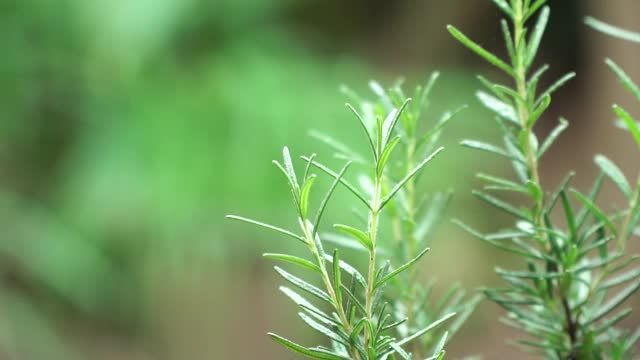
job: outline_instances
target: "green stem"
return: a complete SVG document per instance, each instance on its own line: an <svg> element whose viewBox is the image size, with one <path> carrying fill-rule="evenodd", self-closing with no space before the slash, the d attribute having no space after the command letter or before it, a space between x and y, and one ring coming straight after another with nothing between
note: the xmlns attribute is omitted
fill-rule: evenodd
<svg viewBox="0 0 640 360"><path fill-rule="evenodd" d="M525 104L528 98L526 74L527 71L524 57L516 54L516 83L518 94L524 100L517 103L518 112L525 138L525 158L530 178L535 184L540 185L540 180L538 168L538 160L531 140L533 129L529 124L530 114L530 110ZM518 0L514 12L514 34L515 49L519 49L523 39L522 35L524 30L524 6L522 0ZM542 197L536 203L536 215L535 222L537 226L542 223L541 215L542 205ZM520 54L518 50L515 51Z"/></svg>
<svg viewBox="0 0 640 360"><path fill-rule="evenodd" d="M375 181L374 192L369 218L369 224L368 235L373 245L370 254L368 268L366 302L365 308L367 320L373 325L373 307L375 278L376 262L376 246L379 220L380 210L380 204L382 196L382 180L380 177L376 177ZM365 331L365 347L367 350L372 340L369 334Z"/></svg>
<svg viewBox="0 0 640 360"><path fill-rule="evenodd" d="M516 102L524 138L524 153L529 177L532 182L541 188L540 181L538 159L535 149L532 142L533 126L529 123L531 111L526 104L529 98L527 83L527 67L525 62L524 51L520 51L521 47L527 46L521 42L524 41L523 35L525 23L525 2L522 0L516 0L514 8L514 47L516 50L516 58L514 62L515 68L515 78L518 93L522 100ZM565 330L569 339L571 346L569 358L574 358L576 351L578 328L567 296L562 289L558 285L558 293L562 307L562 313L565 318L566 325ZM540 196L535 199L533 214L534 224L536 228L541 229L545 227L543 220L544 197ZM542 240L546 252L550 251L551 246L547 235L543 232L538 232L535 237Z"/></svg>
<svg viewBox="0 0 640 360"><path fill-rule="evenodd" d="M349 335L353 329L347 317L343 307L336 294L336 292L332 285L330 276L326 268L326 260L320 255L313 239L313 235L308 226L307 221L303 221L303 230L307 242L310 249L313 254L320 269L323 282L332 301L333 305L344 328ZM357 350L353 347L349 347L348 351L354 360L362 360Z"/></svg>

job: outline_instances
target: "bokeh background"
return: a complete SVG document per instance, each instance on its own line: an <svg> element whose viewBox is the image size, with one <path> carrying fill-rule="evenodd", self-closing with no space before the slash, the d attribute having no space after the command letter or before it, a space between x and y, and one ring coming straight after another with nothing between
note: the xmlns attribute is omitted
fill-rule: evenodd
<svg viewBox="0 0 640 360"><path fill-rule="evenodd" d="M388 84L401 75L411 86L424 81L433 69L443 74L433 94L432 121L445 110L467 103L471 106L449 127L442 141L448 150L423 178L424 191L453 189L456 193L450 213L486 231L503 222L470 196L476 170L508 173L507 164L455 145L464 137L496 138L494 123L472 96L480 86L473 75L479 72L499 74L455 43L444 29L447 23L455 24L490 49L504 55L498 24L500 15L488 0L301 0L24 0L0 2L0 339L0 360L72 359L263 359L294 359L266 338L266 330L276 330L306 344L315 340L296 318L294 308L276 289L279 281L259 254L266 251L285 251L296 244L262 230L223 220L226 213L241 214L285 226L294 224L287 187L271 162L287 143L296 155L314 152L331 163L329 149L306 135L309 129L323 130L364 149L356 123L342 104L346 99L338 90L343 83L366 95L371 77ZM579 77L559 92L539 131L548 132L561 114L571 120L572 126L542 164L545 183L552 188L571 167L578 170L577 188L585 187L594 177L593 153L604 152L629 172L637 172L638 156L628 135L613 126L610 104L617 101L636 113L640 110L604 67L604 56L612 57L640 80L640 47L607 38L581 25L586 13L635 30L640 29L640 3L636 0L549 0L554 12L539 61L553 64L545 83L573 69ZM512 261L445 222L435 236L431 252L422 263L425 277L437 277L443 286L457 280L472 291L477 285L498 283L491 271L496 263L508 264ZM504 338L517 335L497 323L498 308L484 302L449 347L452 358L481 353L488 359L524 358L505 345ZM338 214L350 198L341 192L331 206ZM609 188L607 199L614 203L622 199Z"/></svg>

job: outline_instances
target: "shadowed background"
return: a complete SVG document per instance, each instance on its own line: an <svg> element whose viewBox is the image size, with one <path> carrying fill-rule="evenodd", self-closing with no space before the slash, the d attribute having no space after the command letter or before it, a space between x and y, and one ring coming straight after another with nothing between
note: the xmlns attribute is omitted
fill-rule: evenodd
<svg viewBox="0 0 640 360"><path fill-rule="evenodd" d="M444 28L451 22L491 50L504 54L498 23L500 14L488 0L317 1L269 0L114 0L110 1L24 0L0 4L0 186L0 358L12 360L67 359L294 359L264 335L272 329L303 343L312 343L314 334L302 330L293 305L276 290L280 281L260 254L266 251L283 252L296 244L267 232L224 220L224 213L240 214L286 226L294 224L288 189L270 160L278 157L284 143L299 155L315 152L331 163L331 151L305 134L310 128L325 131L364 149L357 124L342 104L346 99L338 90L342 83L366 95L368 79L374 78L387 85L402 75L411 86L425 81L433 69L442 72L426 127L444 111L465 104L471 105L447 130L442 142L448 149L422 179L424 191L454 189L456 195L450 213L483 230L494 229L507 219L494 216L470 195L476 171L508 172L507 164L456 145L465 137L491 139L497 136L491 116L472 97L479 85L475 73L498 73L453 41ZM631 137L614 127L610 104L617 101L636 113L639 109L602 63L608 55L640 80L640 48L599 34L581 24L587 13L627 28L640 29L640 3L633 0L604 1L550 0L552 19L538 61L552 64L546 83L574 69L579 77L559 92L538 131L547 133L561 114L571 120L571 128L543 162L543 184L552 189L571 167L578 171L577 187L584 188L594 177L593 153L604 152L630 174L639 171ZM492 272L495 263L509 264L511 259L474 240L448 222L436 234L430 254L420 263L425 278L437 277L442 285L458 281L471 291L479 285L499 283ZM497 323L498 308L485 301L449 347L452 358L481 353L488 359L524 358L505 345L504 338L518 335ZM338 216L350 198L341 191L328 209ZM623 200L610 188L608 201Z"/></svg>

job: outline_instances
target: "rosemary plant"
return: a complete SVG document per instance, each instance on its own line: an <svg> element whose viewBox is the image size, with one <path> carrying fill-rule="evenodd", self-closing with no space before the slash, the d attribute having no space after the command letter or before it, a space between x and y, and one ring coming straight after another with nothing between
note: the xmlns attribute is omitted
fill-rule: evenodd
<svg viewBox="0 0 640 360"><path fill-rule="evenodd" d="M422 300L429 291L408 283L398 287L398 283L416 279L414 264L429 250L421 240L430 229L414 229L418 206L408 201L416 201L415 181L426 165L443 150L432 145L441 128L454 114L449 115L419 141L415 135L417 116L425 102L428 91L417 90L419 102L415 106L398 91L385 107L369 108L369 112L362 115L354 107L347 105L359 121L370 147L370 161L352 151L346 146L325 135L317 136L338 149L342 156L364 165L366 175L361 176L361 191L344 177L352 162L348 161L340 171L335 172L316 160L316 154L301 158L304 162L302 177L298 176L288 149L284 147L282 163L274 161L285 177L293 196L293 202L298 216L299 230L293 231L238 216L227 216L233 219L255 224L297 240L308 250L308 258L302 258L287 254L264 254L269 258L279 260L316 275L318 285L310 283L280 267L275 270L292 286L279 288L300 308L300 318L310 327L326 337L330 346L303 346L276 334L269 334L276 342L297 353L315 359L348 359L359 360L414 359L408 346L428 343L430 354L424 355L424 346L411 347L430 359L443 359L445 352L443 348L447 337L446 332L435 340L423 340L437 327L455 315L451 308L468 309L456 298L430 312L417 313L416 309L421 305L415 299ZM366 213L366 219L361 227L336 223L333 228L348 238L347 246L363 248L368 264L366 270L362 272L342 258L337 248L331 253L324 252L326 241L333 238L321 231L323 216L334 191L340 183L355 196L355 200ZM384 233L381 225L388 212L397 221L405 220L407 228L398 233L398 241L406 242L402 256L385 261L381 254ZM313 168L334 179L314 214L310 210L310 191L315 191ZM401 148L401 142L406 148L409 143L411 160L403 162L406 170L399 179L392 170L395 157L394 150ZM398 301L391 300L385 289L391 284L400 290L401 301L412 302L408 307L409 311L398 310ZM392 266L397 260L404 260L400 266ZM409 205L412 218L405 215ZM377 116L387 109L387 116ZM405 235L412 236L407 239L399 239Z"/></svg>
<svg viewBox="0 0 640 360"><path fill-rule="evenodd" d="M412 94L417 101L406 104L402 81L398 81L387 89L373 80L369 85L374 96L373 100L363 98L350 89L343 88L344 93L357 105L357 111L371 130L375 119L398 108L402 110L395 134L399 140L399 154L392 159L392 166L383 173L383 188L391 189L397 178L406 177L417 166L417 160L425 157L436 150L438 141L445 126L463 110L465 105L453 111L447 111L438 118L430 130L424 131L421 125L427 121L431 93L440 75L435 71L423 86L417 86ZM440 327L413 342L409 347L414 358L421 359L434 352L453 336L473 311L479 300L479 296L466 299L464 290L457 284L448 288L440 298L433 299L434 278L426 283L422 282L417 268L413 267L399 276L399 280L391 283L391 291L386 293L385 298L390 304L396 321L408 319L396 329L396 337L403 338L428 326L432 322L453 312L458 313L455 319L448 327ZM451 198L451 191L436 193L428 196L420 192L417 176L409 179L396 197L391 200L386 211L382 213L382 218L391 228L381 242L384 259L394 262L405 263L418 256L421 250L429 246L434 231L443 218ZM335 157L356 159L361 158L345 144L315 130L312 135L331 147L336 152ZM337 239L341 244L349 240L334 234L327 234L327 239ZM363 189L373 189L366 176L361 176Z"/></svg>
<svg viewBox="0 0 640 360"><path fill-rule="evenodd" d="M507 311L506 324L525 331L528 335L516 344L525 351L537 353L548 359L629 359L640 334L621 330L614 327L632 312L630 308L620 308L625 301L640 288L640 268L630 268L637 258L625 254L625 245L638 221L637 201L638 187L632 188L615 164L602 155L595 156L601 173L590 192L586 195L569 187L574 173L569 174L555 191L549 192L544 188L539 175L539 164L546 152L567 126L567 121L563 119L544 141L539 142L534 128L551 103L551 95L575 75L567 74L544 91L538 91L539 80L547 69L547 64L534 71L533 66L550 14L545 0L492 0L507 17L501 22L509 60L504 61L471 40L452 25L448 28L453 37L511 78L514 85L507 86L479 77L486 90L477 93L479 100L494 113L504 139L503 146L472 140L462 141L464 146L492 153L510 161L516 176L512 180L484 174L477 175L488 183L484 190L473 193L481 200L515 218L513 226L490 234L483 234L459 222L460 226L476 237L498 248L516 255L522 260L522 268L517 270L496 269L497 274L505 281L507 287L484 289L485 295ZM596 199L605 177L611 179L631 201L630 209L610 215L598 206ZM497 193L519 193L524 200L515 204L498 197ZM626 121L633 132L637 130L635 122ZM526 25L538 15L532 28L528 29Z"/></svg>

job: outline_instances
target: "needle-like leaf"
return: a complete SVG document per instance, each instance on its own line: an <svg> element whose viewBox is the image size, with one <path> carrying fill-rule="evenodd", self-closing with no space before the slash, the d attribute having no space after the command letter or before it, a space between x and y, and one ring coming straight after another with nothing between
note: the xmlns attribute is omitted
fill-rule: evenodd
<svg viewBox="0 0 640 360"><path fill-rule="evenodd" d="M640 128L634 118L627 112L622 108L616 105L613 106L614 111L622 120L631 133L639 149L640 149Z"/></svg>
<svg viewBox="0 0 640 360"><path fill-rule="evenodd" d="M399 274L412 266L426 254L429 250L431 249L427 248L422 251L414 258L409 261L391 272L376 282L373 288L378 288L383 285L388 281L394 278Z"/></svg>
<svg viewBox="0 0 640 360"><path fill-rule="evenodd" d="M601 209L588 198L576 190L572 188L571 192L578 200L584 204L587 209L597 218L602 221L611 232L615 236L617 236L617 230L615 226L611 220L603 213Z"/></svg>
<svg viewBox="0 0 640 360"><path fill-rule="evenodd" d="M347 103L348 104L345 104L350 111L354 114L359 121L363 130L365 133L373 154L374 159L377 160L377 152L375 144L372 136L369 131L368 127L365 121L362 117L356 110L353 106Z"/></svg>
<svg viewBox="0 0 640 360"><path fill-rule="evenodd" d="M316 161L312 161L312 165L313 165L327 174L331 176L338 181L343 185L361 201L369 208L370 206L369 202L365 198L365 197L360 194L356 188L343 178L340 174L336 173L320 163ZM304 160L310 160L306 157L303 157Z"/></svg>
<svg viewBox="0 0 640 360"><path fill-rule="evenodd" d="M506 63L497 57L486 50L481 46L470 39L452 25L448 25L447 28L451 35L467 47L478 55L483 58L490 63L495 66L512 76L516 75L515 74L514 70Z"/></svg>
<svg viewBox="0 0 640 360"><path fill-rule="evenodd" d="M287 230L271 225L258 221L234 215L227 215L226 218L240 221L245 222L263 227L280 233L289 236L306 244L306 240L301 236L295 234Z"/></svg>
<svg viewBox="0 0 640 360"><path fill-rule="evenodd" d="M441 147L434 152L426 158L418 165L398 183L396 185L382 200L380 206L378 210L381 210L405 184L421 170L436 156L445 148Z"/></svg>
<svg viewBox="0 0 640 360"><path fill-rule="evenodd" d="M640 43L640 33L635 32L623 29L619 27L603 22L592 17L585 17L585 23L595 29L612 36L625 40L633 42Z"/></svg>
<svg viewBox="0 0 640 360"><path fill-rule="evenodd" d="M319 229L320 223L328 202L336 188L338 183L343 181L343 177L346 172L351 164L350 161L344 165L339 174L336 175L333 182L322 201L320 206L316 214L316 217L313 224L313 231L312 235L315 237ZM313 162L311 158L309 162Z"/></svg>
<svg viewBox="0 0 640 360"><path fill-rule="evenodd" d="M595 162L608 177L612 180L625 196L629 199L632 197L632 190L630 185L622 171L610 160L605 156L600 154L595 156Z"/></svg>
<svg viewBox="0 0 640 360"><path fill-rule="evenodd" d="M362 231L346 225L337 224L333 226L338 230L350 236L357 241L369 251L373 251L374 245L368 235Z"/></svg>
<svg viewBox="0 0 640 360"><path fill-rule="evenodd" d="M320 268L315 264L305 259L291 255L283 254L270 253L266 253L262 256L271 259L279 260L295 264L314 271L320 272Z"/></svg>
<svg viewBox="0 0 640 360"><path fill-rule="evenodd" d="M273 333L267 333L271 338L283 346L293 351L314 359L329 360L351 360L347 357L344 357L326 350L324 350L313 348L306 348L289 340L278 335Z"/></svg>
<svg viewBox="0 0 640 360"><path fill-rule="evenodd" d="M618 77L620 81L624 86L626 88L635 96L638 101L640 101L640 89L625 71L617 65L614 61L610 59L605 60L606 63Z"/></svg>
<svg viewBox="0 0 640 360"><path fill-rule="evenodd" d="M548 6L546 6L541 11L536 24L529 43L526 60L526 67L529 68L532 64L537 54L541 40L546 29L549 20L550 10Z"/></svg>

